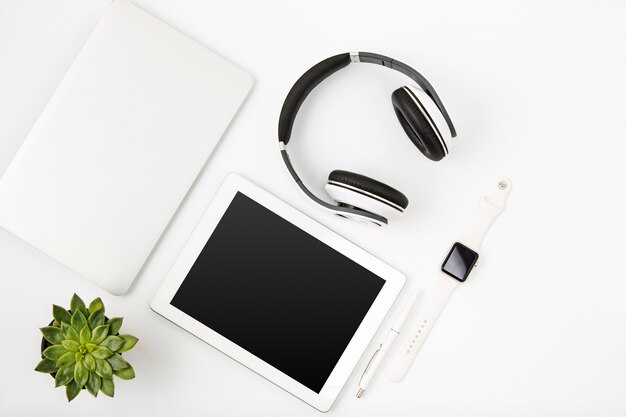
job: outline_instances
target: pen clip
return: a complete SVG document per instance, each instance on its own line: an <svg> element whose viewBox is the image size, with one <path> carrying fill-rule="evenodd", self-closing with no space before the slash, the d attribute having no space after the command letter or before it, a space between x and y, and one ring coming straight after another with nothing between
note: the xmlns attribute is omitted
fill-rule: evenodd
<svg viewBox="0 0 626 417"><path fill-rule="evenodd" d="M380 343L378 347L370 359L360 379L359 384L360 385L364 377L367 373L371 364L374 359L378 354L380 351L382 347L382 343Z"/></svg>

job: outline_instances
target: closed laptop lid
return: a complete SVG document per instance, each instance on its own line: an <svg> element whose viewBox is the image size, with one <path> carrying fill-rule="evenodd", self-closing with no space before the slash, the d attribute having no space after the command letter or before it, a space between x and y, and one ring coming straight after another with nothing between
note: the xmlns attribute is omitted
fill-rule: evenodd
<svg viewBox="0 0 626 417"><path fill-rule="evenodd" d="M83 276L115 294L125 293L139 271L191 185L251 88L252 80L247 73L176 30L125 0L117 0L112 2L72 65L0 181L0 225Z"/></svg>

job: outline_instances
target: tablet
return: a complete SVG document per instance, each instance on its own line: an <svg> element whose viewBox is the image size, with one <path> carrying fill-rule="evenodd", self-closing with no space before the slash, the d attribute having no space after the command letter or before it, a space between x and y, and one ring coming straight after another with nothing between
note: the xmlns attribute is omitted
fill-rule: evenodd
<svg viewBox="0 0 626 417"><path fill-rule="evenodd" d="M405 283L405 275L238 175L229 174L177 258L151 303L153 310L272 382L321 411L326 411L331 407Z"/></svg>

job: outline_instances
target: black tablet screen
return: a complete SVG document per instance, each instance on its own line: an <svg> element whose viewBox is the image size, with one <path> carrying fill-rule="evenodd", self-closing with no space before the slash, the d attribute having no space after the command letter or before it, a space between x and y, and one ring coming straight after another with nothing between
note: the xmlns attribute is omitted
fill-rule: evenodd
<svg viewBox="0 0 626 417"><path fill-rule="evenodd" d="M384 284L384 280L238 191L231 203L171 302L174 306L312 390L319 393Z"/></svg>

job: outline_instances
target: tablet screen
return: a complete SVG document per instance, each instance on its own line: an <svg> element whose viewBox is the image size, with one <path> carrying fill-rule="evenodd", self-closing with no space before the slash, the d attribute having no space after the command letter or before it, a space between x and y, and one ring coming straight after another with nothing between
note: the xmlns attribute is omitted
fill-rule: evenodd
<svg viewBox="0 0 626 417"><path fill-rule="evenodd" d="M238 191L186 277L171 301L172 305L315 392L319 393L385 283L383 279L302 230Z"/></svg>

